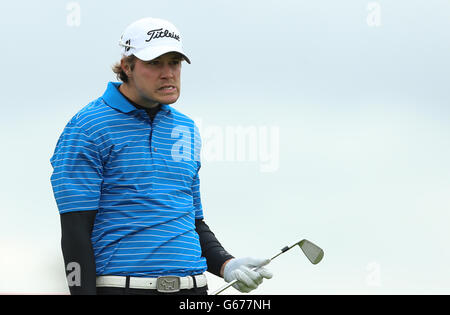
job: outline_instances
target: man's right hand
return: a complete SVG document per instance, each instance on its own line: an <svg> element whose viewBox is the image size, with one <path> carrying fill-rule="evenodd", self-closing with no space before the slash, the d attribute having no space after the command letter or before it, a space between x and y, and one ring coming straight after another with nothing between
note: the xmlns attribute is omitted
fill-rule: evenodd
<svg viewBox="0 0 450 315"><path fill-rule="evenodd" d="M241 292L247 293L255 289L263 282L263 278L269 279L273 277L272 273L266 269L262 267L271 261L268 259L260 259L248 257L243 258L234 258L230 260L225 264L224 271L224 279L226 282L230 282L236 279L239 280L232 286Z"/></svg>

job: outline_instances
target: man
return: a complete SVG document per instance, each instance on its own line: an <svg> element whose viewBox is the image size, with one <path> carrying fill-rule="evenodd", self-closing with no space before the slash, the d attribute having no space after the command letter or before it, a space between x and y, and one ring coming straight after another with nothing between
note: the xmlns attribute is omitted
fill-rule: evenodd
<svg viewBox="0 0 450 315"><path fill-rule="evenodd" d="M167 20L144 18L133 23L127 27L118 43L123 47L121 63L112 68L122 82L109 82L104 94L83 108L69 121L59 139L50 162L54 169L51 180L61 219L62 249L67 271L79 270L79 281L69 281L70 294L207 294L206 270L229 281L239 279L234 286L243 293L253 290L266 278L271 278L272 274L263 268L252 271L267 262L261 259L247 258L236 259L225 250L205 223L200 195L199 169L200 135L193 121L169 105L176 102L180 94L181 61L191 62L183 50L179 31Z"/></svg>

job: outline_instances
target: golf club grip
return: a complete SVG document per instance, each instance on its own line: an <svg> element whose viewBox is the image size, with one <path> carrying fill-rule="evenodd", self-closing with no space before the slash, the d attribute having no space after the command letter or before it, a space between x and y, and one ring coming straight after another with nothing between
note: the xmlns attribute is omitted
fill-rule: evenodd
<svg viewBox="0 0 450 315"><path fill-rule="evenodd" d="M253 272L254 271L264 266L269 264L269 263L280 255L282 254L293 247L294 245L292 246L288 246L284 247L281 251L269 259L269 262L263 265L252 268ZM212 295L216 295L222 292L230 287L235 284L239 280L235 279L234 280L228 283L222 287L210 294Z"/></svg>
<svg viewBox="0 0 450 315"><path fill-rule="evenodd" d="M222 292L232 286L237 282L238 282L238 279L235 279L233 280L222 287L211 293L211 295L216 295ZM256 271L258 269L262 267L263 266L257 266L251 269L252 271Z"/></svg>

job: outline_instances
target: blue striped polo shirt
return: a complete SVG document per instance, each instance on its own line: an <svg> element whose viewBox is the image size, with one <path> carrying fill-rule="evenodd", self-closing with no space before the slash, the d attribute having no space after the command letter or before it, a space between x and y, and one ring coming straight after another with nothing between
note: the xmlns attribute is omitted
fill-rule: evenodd
<svg viewBox="0 0 450 315"><path fill-rule="evenodd" d="M91 236L95 257L97 275L159 276L164 275L188 276L205 272L207 268L206 259L201 256L199 237L195 230L195 219L203 219L203 214L200 196L200 183L199 178L201 141L198 129L190 118L164 103L152 122L145 110L136 108L118 90L120 83L110 81L103 96L85 106L71 119L62 132L50 161L53 167L51 183L60 214L76 211L98 211Z"/></svg>

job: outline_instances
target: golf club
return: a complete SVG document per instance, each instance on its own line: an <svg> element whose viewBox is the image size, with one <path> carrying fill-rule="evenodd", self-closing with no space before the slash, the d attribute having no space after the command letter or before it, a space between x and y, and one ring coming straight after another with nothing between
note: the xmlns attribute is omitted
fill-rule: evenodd
<svg viewBox="0 0 450 315"><path fill-rule="evenodd" d="M324 251L319 247L311 242L305 239L304 239L290 246L286 246L278 253L268 260L270 261L265 264L266 265L279 256L297 245L298 245L305 255L309 260L314 265L319 263L322 259L324 255ZM212 293L212 295L217 295L236 283L239 280L235 279ZM257 266L251 270L257 270L263 266Z"/></svg>

